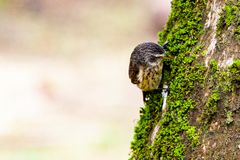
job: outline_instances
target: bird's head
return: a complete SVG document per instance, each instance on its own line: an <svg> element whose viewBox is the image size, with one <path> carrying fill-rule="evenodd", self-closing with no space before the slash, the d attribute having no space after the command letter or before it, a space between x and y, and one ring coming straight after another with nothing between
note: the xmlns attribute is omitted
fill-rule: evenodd
<svg viewBox="0 0 240 160"><path fill-rule="evenodd" d="M146 43L142 43L136 46L133 53L136 53L133 56L135 57L136 55L136 59L140 60L141 62L145 62L154 63L158 61L163 59L165 56L165 51L163 47L155 43L151 42L144 42Z"/></svg>
<svg viewBox="0 0 240 160"><path fill-rule="evenodd" d="M146 43L142 43L136 46L134 50L138 52L151 55L159 57L157 56L163 56L161 57L165 56L165 51L163 47L155 43L151 42L144 42Z"/></svg>

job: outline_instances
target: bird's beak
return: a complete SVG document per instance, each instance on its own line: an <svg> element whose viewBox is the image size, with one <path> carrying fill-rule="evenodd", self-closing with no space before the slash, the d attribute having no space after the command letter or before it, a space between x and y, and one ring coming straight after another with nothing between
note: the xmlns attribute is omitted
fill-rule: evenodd
<svg viewBox="0 0 240 160"><path fill-rule="evenodd" d="M166 56L165 52L164 54L157 55L158 58L169 60L170 59L174 59L174 56Z"/></svg>
<svg viewBox="0 0 240 160"><path fill-rule="evenodd" d="M164 59L166 55L165 54L161 54L156 57L163 59Z"/></svg>
<svg viewBox="0 0 240 160"><path fill-rule="evenodd" d="M167 55L163 54L158 54L160 55L154 55L159 58L163 58Z"/></svg>

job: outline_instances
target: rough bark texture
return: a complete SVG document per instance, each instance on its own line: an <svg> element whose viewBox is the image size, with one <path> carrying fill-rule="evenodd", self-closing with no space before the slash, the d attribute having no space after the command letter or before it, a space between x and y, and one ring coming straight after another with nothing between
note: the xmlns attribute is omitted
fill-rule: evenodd
<svg viewBox="0 0 240 160"><path fill-rule="evenodd" d="M161 93L153 93L149 95L149 99L140 110L140 118L135 128L134 134L134 138L131 144L131 152L130 159L140 160L159 159L167 159L171 160L178 159L206 159L213 160L217 159L232 160L240 160L240 47L240 0L173 0L171 14L167 23L165 30L159 33L159 43L163 44L166 40L170 42L167 54L176 57L172 60L165 61L164 81L168 83L170 87L170 92L167 102L167 111L163 118L161 111L162 100Z"/></svg>

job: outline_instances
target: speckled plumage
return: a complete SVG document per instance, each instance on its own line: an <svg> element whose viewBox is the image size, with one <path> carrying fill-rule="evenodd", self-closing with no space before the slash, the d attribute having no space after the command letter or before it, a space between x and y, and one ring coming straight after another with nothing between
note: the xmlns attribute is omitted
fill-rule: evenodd
<svg viewBox="0 0 240 160"><path fill-rule="evenodd" d="M162 76L163 62L162 58L163 59L165 51L164 51L163 47L157 44L151 42L147 42L145 43L139 44L134 50L131 55L130 59L129 70L129 79L130 77L132 83L137 85L142 91L149 91L153 90L158 89L159 86L161 81Z"/></svg>

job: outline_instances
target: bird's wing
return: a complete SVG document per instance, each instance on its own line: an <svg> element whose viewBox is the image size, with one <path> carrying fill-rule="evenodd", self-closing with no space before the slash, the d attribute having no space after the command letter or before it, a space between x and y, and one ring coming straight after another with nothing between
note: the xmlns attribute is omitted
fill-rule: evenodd
<svg viewBox="0 0 240 160"><path fill-rule="evenodd" d="M129 67L129 77L132 83L134 84L138 84L139 82L138 73L139 75L139 65L137 65L132 62L130 62Z"/></svg>

